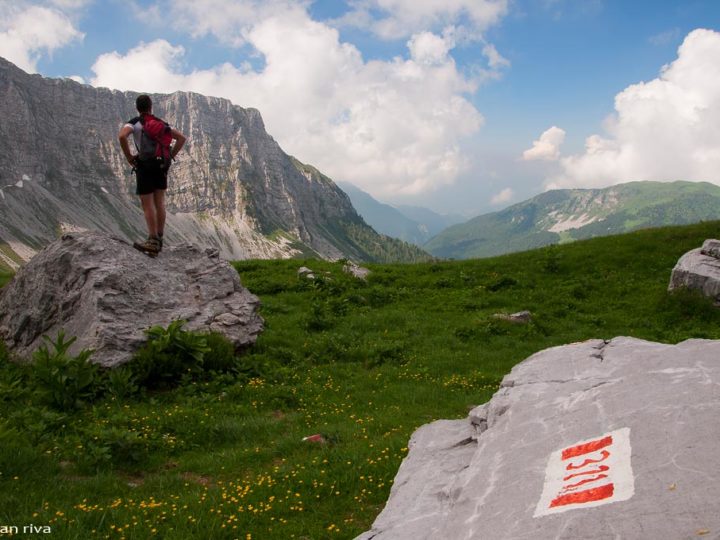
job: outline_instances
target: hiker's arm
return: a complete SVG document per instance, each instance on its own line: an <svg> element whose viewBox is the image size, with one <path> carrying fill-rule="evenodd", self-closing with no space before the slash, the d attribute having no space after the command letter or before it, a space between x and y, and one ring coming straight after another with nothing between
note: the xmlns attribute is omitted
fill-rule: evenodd
<svg viewBox="0 0 720 540"><path fill-rule="evenodd" d="M135 166L136 156L132 155L129 144L128 139L129 135L133 132L133 128L128 125L124 125L120 130L118 137L120 144L121 148L126 159L131 166Z"/></svg>
<svg viewBox="0 0 720 540"><path fill-rule="evenodd" d="M174 129L173 128L171 132L173 138L175 142L171 151L171 158L174 159L176 155L177 155L184 145L186 141L186 137L180 132Z"/></svg>

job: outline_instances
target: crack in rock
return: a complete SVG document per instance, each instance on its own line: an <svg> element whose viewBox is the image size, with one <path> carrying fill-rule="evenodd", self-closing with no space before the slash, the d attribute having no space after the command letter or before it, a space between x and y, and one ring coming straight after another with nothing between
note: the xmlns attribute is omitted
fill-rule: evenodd
<svg viewBox="0 0 720 540"><path fill-rule="evenodd" d="M450 449L465 446L472 443L476 443L477 442L475 438L471 437L468 437L454 444L447 448Z"/></svg>
<svg viewBox="0 0 720 540"><path fill-rule="evenodd" d="M603 340L603 343L597 346L593 347L593 348L597 350L598 352L590 355L591 358L596 358L600 360L600 362L604 362L604 352L606 347L610 344L610 340Z"/></svg>

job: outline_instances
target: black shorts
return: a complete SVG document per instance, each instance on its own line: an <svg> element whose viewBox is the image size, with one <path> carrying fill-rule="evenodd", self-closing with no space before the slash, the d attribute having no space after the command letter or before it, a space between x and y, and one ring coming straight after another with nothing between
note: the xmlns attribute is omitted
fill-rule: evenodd
<svg viewBox="0 0 720 540"><path fill-rule="evenodd" d="M168 168L162 166L161 161L151 161L149 162L138 162L135 169L137 182L136 187L136 195L143 195L150 194L157 190L167 190L167 180Z"/></svg>

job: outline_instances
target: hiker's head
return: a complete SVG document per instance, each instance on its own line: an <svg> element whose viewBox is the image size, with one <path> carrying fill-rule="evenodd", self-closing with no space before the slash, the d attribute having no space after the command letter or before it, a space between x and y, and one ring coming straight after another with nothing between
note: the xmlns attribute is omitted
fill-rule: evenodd
<svg viewBox="0 0 720 540"><path fill-rule="evenodd" d="M151 98L147 95L144 94L137 97L136 102L136 108L139 113L147 113L151 112L152 108L152 103Z"/></svg>

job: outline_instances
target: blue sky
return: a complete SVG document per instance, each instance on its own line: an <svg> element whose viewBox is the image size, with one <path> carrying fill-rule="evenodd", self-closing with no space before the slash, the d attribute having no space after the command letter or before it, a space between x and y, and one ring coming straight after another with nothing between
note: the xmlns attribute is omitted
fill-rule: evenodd
<svg viewBox="0 0 720 540"><path fill-rule="evenodd" d="M719 183L720 105L720 3L716 0L351 0L18 0L0 4L0 54L27 70L53 77L73 77L96 86L158 92L189 90L226 97L241 106L259 108L269 131L286 151L340 181L350 181L382 201L427 206L437 211L473 214L494 210L554 187L599 187L632 180L693 180Z"/></svg>

